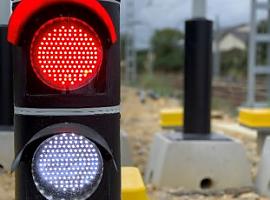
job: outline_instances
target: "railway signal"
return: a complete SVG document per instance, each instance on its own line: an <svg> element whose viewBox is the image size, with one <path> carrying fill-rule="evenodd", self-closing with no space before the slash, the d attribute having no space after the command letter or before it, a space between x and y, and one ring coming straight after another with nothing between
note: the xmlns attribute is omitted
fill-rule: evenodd
<svg viewBox="0 0 270 200"><path fill-rule="evenodd" d="M74 0L23 0L15 7L9 23L8 32L8 41L13 44L14 68L15 118L14 122L15 130L15 149L16 157L11 168L16 171L16 200L44 199L111 200L120 200L120 113L119 109L120 97L119 32L119 7L120 1Z"/></svg>

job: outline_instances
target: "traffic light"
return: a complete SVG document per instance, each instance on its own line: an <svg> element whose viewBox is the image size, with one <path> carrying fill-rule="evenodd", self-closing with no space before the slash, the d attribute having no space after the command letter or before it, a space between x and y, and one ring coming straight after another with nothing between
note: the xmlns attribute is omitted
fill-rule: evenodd
<svg viewBox="0 0 270 200"><path fill-rule="evenodd" d="M15 115L14 120L16 157L11 168L16 171L16 200L105 200L120 200L120 79L119 38L119 24L120 0L101 1L93 0L23 0L16 5L10 20L8 30L8 41L13 44Z"/></svg>

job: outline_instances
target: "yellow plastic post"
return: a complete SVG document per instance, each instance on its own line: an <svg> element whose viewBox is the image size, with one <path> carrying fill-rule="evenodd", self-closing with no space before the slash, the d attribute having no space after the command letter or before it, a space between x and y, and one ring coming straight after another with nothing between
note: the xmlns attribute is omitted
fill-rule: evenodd
<svg viewBox="0 0 270 200"><path fill-rule="evenodd" d="M256 129L263 128L270 128L270 108L267 109L263 108L241 108L239 111L239 116L238 120L240 124L248 127Z"/></svg>
<svg viewBox="0 0 270 200"><path fill-rule="evenodd" d="M149 200L147 195L146 188L143 181L142 177L139 170L137 168L131 167L122 167L122 200Z"/></svg>
<svg viewBox="0 0 270 200"><path fill-rule="evenodd" d="M165 109L161 110L160 115L160 123L161 127L166 128L179 128L183 127L183 115L184 117L183 109L181 108L173 108L171 109Z"/></svg>

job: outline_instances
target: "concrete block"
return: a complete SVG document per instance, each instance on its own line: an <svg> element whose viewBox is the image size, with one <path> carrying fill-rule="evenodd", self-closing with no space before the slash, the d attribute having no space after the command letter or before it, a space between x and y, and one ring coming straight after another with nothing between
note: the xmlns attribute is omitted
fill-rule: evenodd
<svg viewBox="0 0 270 200"><path fill-rule="evenodd" d="M4 169L5 170L10 170L11 164L14 158L14 132L12 131L0 131L0 164Z"/></svg>
<svg viewBox="0 0 270 200"><path fill-rule="evenodd" d="M257 176L256 181L256 190L257 190L259 194L269 197L270 197L270 137L267 137L266 141L265 139L265 143L262 151L260 163L259 163Z"/></svg>
<svg viewBox="0 0 270 200"><path fill-rule="evenodd" d="M133 164L132 153L130 144L128 135L125 132L121 131L121 162L122 166L132 166Z"/></svg>
<svg viewBox="0 0 270 200"><path fill-rule="evenodd" d="M270 130L269 128L267 129L260 129L256 132L258 132L257 137L257 151L259 155L261 154L264 147L265 142L266 138L270 136Z"/></svg>
<svg viewBox="0 0 270 200"><path fill-rule="evenodd" d="M157 134L152 145L150 155L149 162L146 171L145 178L146 182L151 183L156 186L161 187L172 187L177 188L181 187L186 189L195 190L202 190L206 189L213 190L219 190L233 188L252 187L251 172L251 167L242 144L238 141L230 139L226 140L220 140L216 139L212 140L184 140L181 133L170 132L170 133Z"/></svg>

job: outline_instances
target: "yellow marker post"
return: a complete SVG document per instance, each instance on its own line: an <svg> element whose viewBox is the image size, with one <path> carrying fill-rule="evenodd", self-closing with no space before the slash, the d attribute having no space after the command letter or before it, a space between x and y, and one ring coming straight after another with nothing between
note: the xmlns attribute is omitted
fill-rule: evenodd
<svg viewBox="0 0 270 200"><path fill-rule="evenodd" d="M270 108L267 109L263 108L241 108L239 111L239 116L238 120L241 125L256 129L263 128L270 128Z"/></svg>
<svg viewBox="0 0 270 200"><path fill-rule="evenodd" d="M131 167L122 167L122 200L149 200L147 195L146 188L145 186L139 170L137 168Z"/></svg>
<svg viewBox="0 0 270 200"><path fill-rule="evenodd" d="M264 145L265 139L270 136L270 108L241 108L239 111L239 115L238 120L241 125L257 130L257 150L260 155L262 149Z"/></svg>
<svg viewBox="0 0 270 200"><path fill-rule="evenodd" d="M179 128L183 127L184 116L183 109L181 108L174 108L170 109L165 109L161 110L160 115L160 123L161 127L166 128Z"/></svg>

